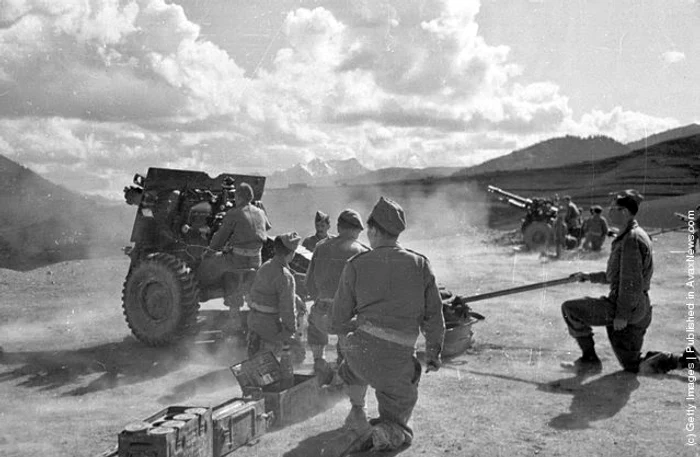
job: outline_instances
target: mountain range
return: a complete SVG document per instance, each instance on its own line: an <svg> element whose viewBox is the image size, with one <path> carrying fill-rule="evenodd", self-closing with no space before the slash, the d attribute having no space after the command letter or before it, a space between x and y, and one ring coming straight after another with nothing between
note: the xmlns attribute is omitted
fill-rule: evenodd
<svg viewBox="0 0 700 457"><path fill-rule="evenodd" d="M332 161L315 160L269 177L270 187L299 184L311 187L322 185L361 186L419 186L435 190L446 184L476 184L476 188L483 189L489 184L529 197L570 194L580 204L605 204L609 198L609 192L635 187L645 194L648 200L667 201L683 208L700 195L700 126L694 125L657 134L641 141L624 145L606 137L581 138L568 136L545 141L471 168L436 167L423 169L393 168L372 171L365 168L355 159ZM117 252L127 241L135 210L122 202L113 202L81 195L49 181L27 168L0 155L0 267L24 270L59 261ZM503 205L492 205L492 214L504 220L519 218L521 213ZM659 210L667 214L672 207L660 202Z"/></svg>
<svg viewBox="0 0 700 457"><path fill-rule="evenodd" d="M298 164L291 168L283 171L277 171L268 177L267 186L271 188L286 187L290 185L319 186L346 185L369 185L408 181L429 181L453 176L462 177L472 177L486 173L501 171L513 171L552 168L622 156L638 149L649 148L664 142L700 134L700 124L690 125L655 134L637 141L625 144L601 135L584 138L568 135L543 141L471 167L431 167L422 169L399 167L370 170L363 166L355 159L327 161L317 158L305 164Z"/></svg>

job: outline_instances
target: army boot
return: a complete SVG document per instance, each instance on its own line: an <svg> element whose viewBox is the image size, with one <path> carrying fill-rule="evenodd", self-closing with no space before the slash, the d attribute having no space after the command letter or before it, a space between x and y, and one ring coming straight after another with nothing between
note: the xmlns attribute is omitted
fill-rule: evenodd
<svg viewBox="0 0 700 457"><path fill-rule="evenodd" d="M680 365L682 356L675 356L668 352L649 351L642 360L639 365L639 374L645 375L646 374L664 374L675 369L680 368Z"/></svg>
<svg viewBox="0 0 700 457"><path fill-rule="evenodd" d="M576 374L576 375L581 376L594 375L602 372L602 363L595 352L594 345L594 341L592 336L588 336L584 337L578 337L576 340L582 351L582 356L574 361L561 363L561 367Z"/></svg>
<svg viewBox="0 0 700 457"><path fill-rule="evenodd" d="M372 427L372 450L382 452L394 451L405 445L411 445L412 437L401 427L397 424L390 422L381 422Z"/></svg>
<svg viewBox="0 0 700 457"><path fill-rule="evenodd" d="M345 389L350 399L351 409L344 423L343 428L347 430L362 433L369 431L370 427L365 410L365 397L367 389L367 386L354 385L346 385Z"/></svg>

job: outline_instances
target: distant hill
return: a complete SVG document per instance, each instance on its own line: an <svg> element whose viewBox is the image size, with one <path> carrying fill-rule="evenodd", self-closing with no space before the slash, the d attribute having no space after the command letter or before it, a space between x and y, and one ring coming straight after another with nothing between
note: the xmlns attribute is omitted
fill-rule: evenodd
<svg viewBox="0 0 700 457"><path fill-rule="evenodd" d="M394 182L419 180L428 181L449 176L460 170L462 167L432 167L420 169L413 168L391 167L367 172L361 175L348 179L339 180L338 183L345 185L357 185L384 184Z"/></svg>
<svg viewBox="0 0 700 457"><path fill-rule="evenodd" d="M625 155L553 168L490 172L471 176L462 175L453 176L448 180L460 182L464 181L475 182L484 192L489 184L526 197L538 197L551 198L556 194L561 195L570 194L577 204L588 206L594 204L606 205L610 199L610 193L630 188L634 188L642 192L648 201L700 192L700 134L689 137L663 142L647 148L637 149ZM522 217L522 211L500 203L493 208L496 219L507 219L506 215L511 215L514 221Z"/></svg>
<svg viewBox="0 0 700 457"><path fill-rule="evenodd" d="M88 257L100 251L119 253L118 247L128 244L130 222L133 218L133 208L127 213L127 205L107 204L70 191L47 180L30 170L0 155L0 268L24 270L59 261Z"/></svg>
<svg viewBox="0 0 700 457"><path fill-rule="evenodd" d="M656 134L652 135L637 141L626 144L631 150L634 150L653 146L660 143L673 140L687 137L700 134L700 125L696 124L691 124L689 125L669 130Z"/></svg>
<svg viewBox="0 0 700 457"><path fill-rule="evenodd" d="M515 170L553 168L570 164L596 160L619 156L629 153L631 149L611 138L604 136L596 136L585 138L573 136L567 136L543 141L526 148L514 151L509 154L495 158L478 165L458 171L458 176L472 176L490 172Z"/></svg>

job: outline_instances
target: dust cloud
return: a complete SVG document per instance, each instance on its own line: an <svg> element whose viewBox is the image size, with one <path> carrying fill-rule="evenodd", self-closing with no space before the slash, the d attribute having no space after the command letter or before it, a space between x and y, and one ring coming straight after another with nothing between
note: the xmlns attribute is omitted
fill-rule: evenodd
<svg viewBox="0 0 700 457"><path fill-rule="evenodd" d="M488 217L488 205L487 198L482 191L466 183L428 184L423 183L406 185L393 184L366 186L352 186L320 188L272 189L265 192L263 200L273 227L271 233L276 234L288 231L296 231L304 237L314 233L314 215L318 209L331 216L332 226L331 232L335 232L335 222L339 213L346 208L355 209L365 221L380 196L384 196L397 202L405 209L408 229L401 236L403 241L428 239L439 237L473 232L475 228L485 228ZM367 242L364 231L359 240Z"/></svg>

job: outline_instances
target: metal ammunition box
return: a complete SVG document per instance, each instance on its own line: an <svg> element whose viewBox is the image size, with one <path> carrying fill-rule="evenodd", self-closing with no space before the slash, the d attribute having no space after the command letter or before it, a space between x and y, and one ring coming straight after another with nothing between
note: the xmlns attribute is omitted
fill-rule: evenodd
<svg viewBox="0 0 700 457"><path fill-rule="evenodd" d="M294 374L294 385L288 388L282 388L280 366L279 362L271 352L265 352L241 363L230 367L238 381L245 397L260 398L265 399L265 410L273 415L272 427L278 427L301 421L321 412L329 407L328 392L319 386L315 375Z"/></svg>
<svg viewBox="0 0 700 457"><path fill-rule="evenodd" d="M213 457L222 457L255 440L266 432L272 416L265 412L265 399L235 398L214 407L212 415L213 429Z"/></svg>
<svg viewBox="0 0 700 457"><path fill-rule="evenodd" d="M207 407L170 406L140 422L127 425L118 436L118 457L212 457L213 442L212 409Z"/></svg>

